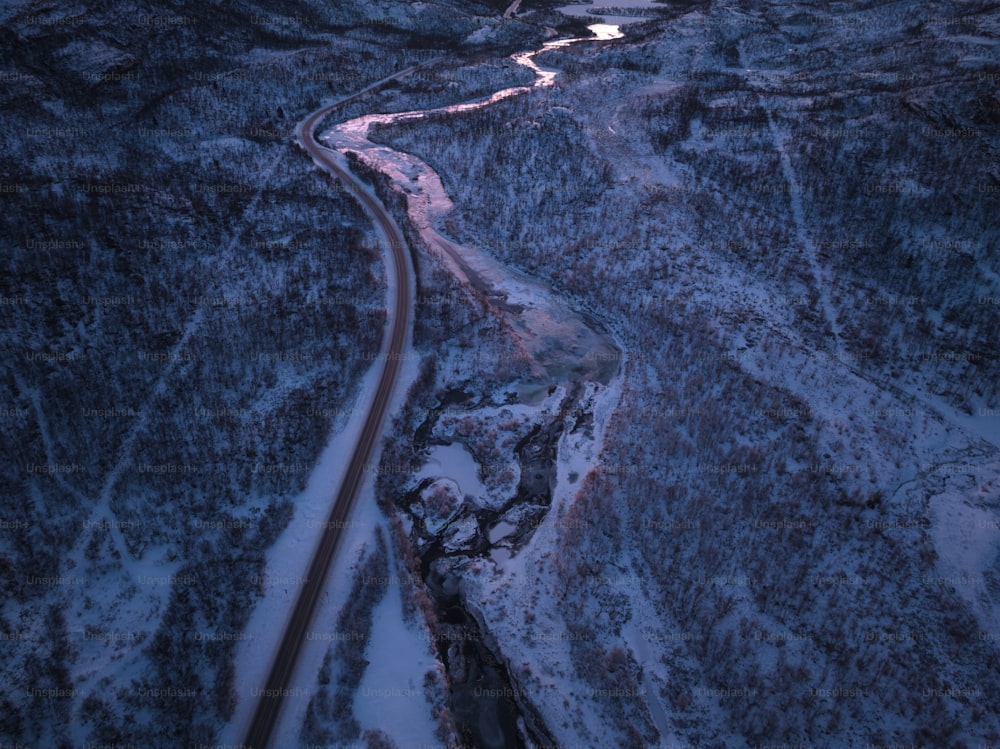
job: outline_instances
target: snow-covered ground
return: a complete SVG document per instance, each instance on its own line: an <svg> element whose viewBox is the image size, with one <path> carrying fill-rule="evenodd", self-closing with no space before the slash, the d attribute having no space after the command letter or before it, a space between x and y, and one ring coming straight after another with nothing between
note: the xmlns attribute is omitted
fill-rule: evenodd
<svg viewBox="0 0 1000 749"><path fill-rule="evenodd" d="M265 682L271 656L276 651L284 628L275 626L277 622L286 622L297 593L297 588L324 531L329 510L348 465L343 456L351 455L369 414L389 346L389 335L382 335L382 350L362 381L347 423L335 423L329 443L310 477L306 490L296 500L296 513L291 523L270 551L266 578L271 582L245 631L236 660L240 670L236 682L242 686L237 712L220 737L223 743L237 743L256 704L253 690L259 690ZM374 494L376 471L368 470L327 580L327 591L315 615L313 629L331 636L308 637L289 688L292 697L287 699L275 735L285 737L297 736L316 685L318 671L335 633L324 631L334 622L350 591L355 566L366 546L371 547L376 527L387 531L384 517L378 508ZM403 622L397 581L379 605L376 629L366 647L372 661L405 651L408 659L390 658L400 679L422 690L423 680L432 663L428 640ZM412 331L408 328L400 372L386 418L387 422L405 401L405 394L417 375L419 365L411 344ZM414 278L397 279L388 238L379 231L386 266L386 305L393 303L398 283L409 284L411 305L416 297ZM427 701L407 709L396 729L406 726L419 735L421 721L428 736L434 732ZM384 705L397 705L389 694L387 702L364 700L358 714L370 728ZM386 678L385 666L369 672L367 689ZM366 465L379 465L380 442ZM399 649L402 642L417 646ZM407 319L413 320L412 306Z"/></svg>
<svg viewBox="0 0 1000 749"><path fill-rule="evenodd" d="M953 8L909 2L862 8L766 4L753 9L624 0L564 7L571 17L601 17L591 44L565 39L513 56L522 77L483 86L517 66L478 59L429 81L405 80L383 96L353 101L329 142L391 177L425 246L426 282L444 268L464 287L448 314L469 323L452 340L430 341L438 318L422 330L436 370L420 404L459 388L471 399L439 410L428 446L406 441L426 414L410 413L387 447L424 450L425 463L390 489L404 494L428 479L403 524L420 541L442 533L467 606L508 675L561 746L988 745L1000 734L996 649L1000 643L997 351L995 221L996 12L983 2ZM260 505L281 506L281 489L150 490L129 468L159 459L155 435L174 433L232 467L289 424L324 368L280 366L240 380L240 358L262 333L280 339L283 314L216 314L214 305L170 308L170 293L206 275L221 296L324 302L315 274L276 257L297 255L303 226L288 229L266 203L287 202L287 216L316 196L271 179L289 154L251 139L286 135L284 110L383 78L392 66L359 41L335 48L326 63L355 77L310 86L312 52L287 47L293 33L279 17L236 58L198 63L208 85L157 90L172 74L127 26L90 44L63 37L91 14L9 6L3 20L12 41L9 106L41 98L30 120L48 128L88 111L46 94L78 73L66 61L86 59L83 78L142 72L155 102L124 78L119 100L103 82L84 98L110 101L91 124L128 121L193 135L132 143L121 131L63 163L34 136L8 143L12 164L30 163L42 219L24 235L90 232L79 260L10 247L14 320L8 338L48 350L105 357L101 367L15 367L9 388L11 441L35 460L101 463L99 474L8 475L36 547L39 526L78 527L59 577L30 602L17 588L1 613L12 683L41 669L77 691L53 719L47 701L18 699L0 725L51 726L101 697L97 721L129 732L134 718L162 725L160 704L127 716L129 690L180 673L225 696L224 664L186 661L183 637L235 640L236 712L217 740L238 745L371 393L376 367L352 391L284 531L266 552L261 599L244 630L223 633L201 624L216 601L255 606L213 582L205 599L188 607L179 575L188 551L225 565L247 537L204 534L183 547L169 513L256 527ZM403 612L414 593L394 552L351 708L362 729L382 729L401 747L438 745L436 714L424 690L427 673L440 673L438 641ZM375 501L375 470L365 483L295 679L279 733L294 745L338 634L332 629L377 538L393 536ZM512 4L508 18L464 15L448 3L345 3L322 16L335 27L361 19L353 36L419 40L420 49L398 67L432 56L433 35L474 43L527 32L524 19L549 12ZM145 369L117 393L138 416L94 426L75 417L62 398L119 377L111 352L139 348L132 331L161 337L165 367ZM558 420L549 506L507 507L524 480L514 446ZM166 160L185 176L159 171L142 202L114 204L77 193L77 181L144 178L146 164ZM127 293L143 293L115 337L102 327L117 310L75 305L76 292L118 275ZM153 206L161 235L212 237L212 251L125 252ZM193 408L225 413L230 396L246 440L175 409L189 381ZM208 170L258 196L231 203L197 191ZM536 367L503 383L498 340ZM55 267L61 306L30 316L26 309L51 291L48 266ZM156 514L168 533L132 534L126 519ZM105 727L76 721L65 736L83 745ZM35 559L7 533L0 569L9 584L8 553ZM477 90L473 101L430 108L467 84ZM350 337L328 327L318 337L339 353ZM230 85L244 65L267 85ZM279 247L250 253L250 228ZM418 372L409 357L393 410ZM377 271L363 269L351 282L380 283ZM591 312L613 335L590 330Z"/></svg>
<svg viewBox="0 0 1000 749"><path fill-rule="evenodd" d="M975 611L982 632L994 631L996 549L991 491L956 482L939 488L932 472L995 460L995 391L983 370L966 367L976 384L962 385L962 358L948 377L947 355L922 346L972 346L987 342L988 315L961 317L968 288L991 294L989 266L955 275L949 316L916 307L908 319L851 287L929 284L939 267L892 275L869 259L890 249L857 252L852 212L825 214L824 197L903 161L907 143L897 138L892 157L878 147L893 128L878 114L837 152L857 173L836 172L824 139L802 131L818 112L832 128L841 111L823 96L884 96L858 82L871 62L851 59L900 20L894 12L798 16L774 5L768 19L719 5L677 18L655 42L572 55L573 80L547 94L496 102L500 115L483 108L453 112L455 120L383 128L377 138L432 165L450 191L451 236L570 289L598 310L619 310L619 330L631 350L621 420L608 440L618 461L633 460L637 473L605 484L583 519L590 536L546 533L570 474L561 468L551 511L528 545L513 555L496 552L470 567L465 589L518 680L544 682L526 689L547 715L568 712L556 694L585 694L588 684L574 670L587 649L557 611L568 604L594 628L599 653L619 646L644 668L642 682L668 686L664 705L650 704L646 719L663 740L689 741L705 727L740 726L741 736L707 730L710 746L773 738L814 740L826 715L839 740L880 743L880 715L894 714L883 736L914 740L929 727L900 703L920 704L917 673L892 673L911 620L952 607L948 582L978 581L955 593ZM958 612L948 630L931 626L918 656L937 664L936 680L963 678L967 666L949 656L950 638L976 638ZM615 741L598 701L596 710L570 709L563 739ZM905 80L886 73L887 106L956 112L955 101L906 90ZM908 166L924 168L923 179L906 174L897 189L927 197L927 153L917 152ZM919 227L919 208L905 218L889 199L866 216ZM951 704L968 719L967 737L987 738L995 722ZM815 45L838 48L837 70L808 58ZM725 478L726 454L750 456L746 474ZM523 644L535 627L558 642L551 648ZM863 681L886 691L854 703L854 686ZM950 215L982 228L973 211L956 205ZM612 166L607 171L566 168L589 159ZM511 594L502 584L515 569L522 584ZM756 691L754 700L730 698L742 685ZM589 177L601 183L600 196L579 187ZM581 573L610 580L613 596ZM501 540L511 529L503 524L490 537ZM497 569L495 590L481 581ZM615 630L617 613L630 621Z"/></svg>
<svg viewBox="0 0 1000 749"><path fill-rule="evenodd" d="M575 675L574 656L569 647L572 636L566 629L566 622L538 605L539 600L557 600L561 583L552 564L552 551L567 528L566 513L589 472L598 467L607 425L621 395L621 381L617 379L607 387L590 383L581 399L584 412L594 415L591 430L576 430L572 419L568 419L557 449L557 478L550 509L538 525L529 543L513 555L500 547L488 562L474 565L464 579L463 588L468 603L487 626L490 637L497 642L516 682L531 698L532 703L546 719L548 728L559 746L602 746L614 740L603 725L601 716L577 704L566 714L565 695L586 693L587 687L579 684ZM526 612L536 612L540 618L526 618ZM565 714L571 722L555 720Z"/></svg>
<svg viewBox="0 0 1000 749"><path fill-rule="evenodd" d="M416 480L446 476L454 481L461 496L470 495L477 498L485 496L486 490L478 474L479 469L474 458L462 444L455 443L447 445L435 445L430 448L427 460L424 465L414 476Z"/></svg>
<svg viewBox="0 0 1000 749"><path fill-rule="evenodd" d="M306 489L295 501L295 513L292 520L269 552L263 597L255 608L236 651L236 682L240 698L233 718L219 736L220 743L237 745L244 736L257 703L254 690L262 689L306 570L325 527L330 507L348 465L343 456L350 454L366 419L381 371L377 365L368 371L360 383L354 406L333 427L330 440L310 475ZM350 564L358 558L358 551L373 537L374 527L382 521L372 495L373 477L369 477L360 493L350 520L345 528L338 556L328 578L329 591L316 613L315 622L333 621L350 587ZM294 684L295 694L310 695L316 671L328 644L320 640L309 640L303 649ZM301 724L307 699L288 699L285 714L297 716L289 725L284 717L278 735L293 736Z"/></svg>
<svg viewBox="0 0 1000 749"><path fill-rule="evenodd" d="M386 587L386 594L374 611L374 626L364 654L369 663L355 695L354 713L363 731L377 728L394 740L399 747L420 745L430 747L440 744L435 734L437 728L431 717L425 677L439 668L437 659L433 654L427 630L404 622L401 613L403 609L399 579L393 579Z"/></svg>
<svg viewBox="0 0 1000 749"><path fill-rule="evenodd" d="M994 642L1000 634L1000 600L989 590L996 585L996 568L1000 554L1000 486L998 480L1000 465L995 458L979 458L952 465L945 464L936 469L930 484L936 489L930 499L928 515L931 524L929 532L938 556L934 572L927 575L925 582L928 586L941 586L953 588L975 613L982 633L988 633Z"/></svg>

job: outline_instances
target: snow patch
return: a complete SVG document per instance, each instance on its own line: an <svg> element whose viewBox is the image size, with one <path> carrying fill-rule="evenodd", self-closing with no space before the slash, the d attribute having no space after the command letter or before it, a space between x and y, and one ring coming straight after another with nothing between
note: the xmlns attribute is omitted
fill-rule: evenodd
<svg viewBox="0 0 1000 749"><path fill-rule="evenodd" d="M415 477L418 481L427 478L435 478L445 476L454 480L458 485L462 496L471 496L476 499L486 496L486 489L478 476L478 466L473 456L463 444L457 442L447 445L435 445L430 449L428 459Z"/></svg>
<svg viewBox="0 0 1000 749"><path fill-rule="evenodd" d="M995 462L987 470L991 478L981 482L977 474L959 470L944 479L943 490L931 498L928 512L931 522L930 535L938 556L934 575L924 582L951 588L971 605L985 630L993 632L1000 628L1000 601L993 601L986 584L987 573L995 565L1000 547L1000 513L985 504L990 501L995 508L1000 492L996 484L997 466Z"/></svg>
<svg viewBox="0 0 1000 749"><path fill-rule="evenodd" d="M354 698L354 712L363 732L368 729L380 729L394 739L398 746L435 746L439 743L434 735L436 727L431 717L423 680L425 674L436 670L436 661L430 651L430 639L426 631L418 632L404 623L401 616L402 602L398 578L394 577L373 613L373 626L365 656L369 663Z"/></svg>

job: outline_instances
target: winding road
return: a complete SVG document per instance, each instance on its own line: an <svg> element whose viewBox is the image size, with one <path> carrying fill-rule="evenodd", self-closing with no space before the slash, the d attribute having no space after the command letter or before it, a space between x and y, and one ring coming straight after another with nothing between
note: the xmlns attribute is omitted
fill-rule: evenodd
<svg viewBox="0 0 1000 749"><path fill-rule="evenodd" d="M266 749L277 722L305 636L323 591L331 563L338 547L376 441L381 434L383 421L393 394L411 324L411 283L414 273L409 251L402 232L380 201L368 191L358 178L338 162L339 155L323 147L315 140L314 133L318 125L331 111L388 82L413 72L421 66L413 66L385 78L350 96L318 109L297 125L295 133L297 141L321 169L340 180L346 188L364 207L387 239L392 256L395 279L395 295L393 308L389 310L388 344L380 355L383 368L369 412L296 601L271 667L243 745L256 749Z"/></svg>
<svg viewBox="0 0 1000 749"><path fill-rule="evenodd" d="M379 199L350 170L343 155L320 144L314 136L319 125L333 110L387 83L443 59L436 58L392 74L347 97L317 109L298 124L295 131L296 140L322 170L337 178L364 208L387 239L393 262L386 267L395 277L394 309L389 309L390 331L379 359L384 363L373 402L289 619L273 661L243 745L259 749L267 747L276 726L306 634L322 594L331 565L375 445L392 397L411 326L411 286L415 286L412 259L402 232ZM568 323L561 306L545 305L536 300L536 306L524 304L518 316L534 320L539 331L523 330L524 335L539 342L539 351L551 349L552 338L560 333L580 349L599 350L602 343L582 335L590 329L583 317L571 316ZM537 76L533 85L505 88L486 98L437 109L382 115L387 120L420 118L434 111L456 112L482 107L494 102L551 83L557 73L538 67L531 58L544 50L568 45L584 39L572 38L546 43L539 51L515 54L513 60L532 69ZM620 38L617 27L597 25L590 27L596 40ZM366 125L357 142L362 151L369 144ZM582 354L576 349L565 352L572 361L585 361ZM518 278L516 288L523 291L531 282ZM423 174L440 179L432 170L421 163ZM497 271L498 278L507 279L511 273ZM509 6L516 11L517 2Z"/></svg>

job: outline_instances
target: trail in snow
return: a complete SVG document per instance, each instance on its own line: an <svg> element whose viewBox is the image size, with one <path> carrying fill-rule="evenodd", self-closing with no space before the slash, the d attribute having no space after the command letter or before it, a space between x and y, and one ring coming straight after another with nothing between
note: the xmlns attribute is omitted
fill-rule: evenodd
<svg viewBox="0 0 1000 749"><path fill-rule="evenodd" d="M773 143L781 161L783 176L786 182L797 240L809 263L824 318L832 335L832 350L826 353L858 377L890 392L902 401L916 404L942 422L953 425L994 447L1000 447L1000 427L989 420L960 413L954 406L931 394L873 376L870 372L862 372L852 356L843 346L842 328L837 321L836 308L831 298L832 279L828 270L823 267L807 230L802 205L802 192L786 147L784 135L775 123L771 110L763 101L764 97L761 93L758 98L764 106ZM985 279L997 283L1000 277L980 262L979 267Z"/></svg>
<svg viewBox="0 0 1000 749"><path fill-rule="evenodd" d="M839 361L847 358L842 342L842 330L837 320L836 310L831 298L832 279L819 260L817 251L808 233L801 199L802 189L799 183L786 146L784 135L775 123L771 109L766 102L763 94L758 94L758 100L766 111L769 130L775 149L779 156L786 185L797 241L809 264L814 285L820 301L821 311L832 336L832 353ZM738 68L743 71L743 50L738 49ZM748 79L752 90L754 83Z"/></svg>
<svg viewBox="0 0 1000 749"><path fill-rule="evenodd" d="M29 397L34 410L47 460L49 465L56 465L60 463L55 454L54 444L51 438L48 422L40 401L40 395L37 388L27 386L16 371L13 374L18 389ZM82 502L87 502L87 497L78 488L71 485L66 479L64 474L58 471L54 471L49 474L63 489Z"/></svg>
<svg viewBox="0 0 1000 749"><path fill-rule="evenodd" d="M92 527L102 527L109 530L116 550L121 556L121 563L132 571L131 557L119 523L115 519L111 504L115 487L124 472L131 467L135 443L146 428L151 408L163 395L191 338L198 332L204 320L205 305L199 305L186 322L182 336L169 352L165 365L145 401L118 451L118 459L107 475L99 495L97 504L92 511L88 523ZM277 154L258 182L259 186L242 214L238 229L233 235L222 257L231 257L238 247L262 196L263 186L267 184L283 155ZM83 546L89 537L84 533L68 557L76 564L80 564Z"/></svg>
<svg viewBox="0 0 1000 749"><path fill-rule="evenodd" d="M130 567L131 557L119 523L115 521L115 515L110 506L114 489L122 475L131 465L134 447L139 436L145 430L151 408L163 394L190 339L203 322L204 310L200 306L194 312L185 325L184 333L168 354L167 362L150 392L143 406L138 412L131 428L119 448L117 461L106 476L98 498L98 502L92 511L87 525L91 527L101 527L108 530L124 566ZM69 557L75 564L80 564L83 545L90 537L86 534L82 534Z"/></svg>
<svg viewBox="0 0 1000 749"><path fill-rule="evenodd" d="M830 294L832 282L828 272L819 261L816 249L806 229L801 199L802 193L784 141L784 135L775 124L770 108L766 108L769 128L775 148L780 157L783 175L787 185L789 200L798 242L809 264L822 309L823 315L833 337L832 348L838 358L843 359L842 333Z"/></svg>

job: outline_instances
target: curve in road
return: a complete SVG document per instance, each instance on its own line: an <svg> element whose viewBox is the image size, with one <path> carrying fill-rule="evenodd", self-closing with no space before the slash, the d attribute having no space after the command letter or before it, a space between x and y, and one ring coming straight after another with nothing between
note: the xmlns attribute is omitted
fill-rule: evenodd
<svg viewBox="0 0 1000 749"><path fill-rule="evenodd" d="M389 316L391 327L388 346L382 357L383 367L372 405L304 580L274 659L244 742L245 747L266 749L273 733L307 631L324 588L328 572L365 473L365 467L381 432L384 418L393 394L410 326L412 264L407 245L400 229L379 200L368 192L357 177L338 163L334 153L316 142L314 133L319 123L334 109L389 81L411 73L420 66L414 66L394 74L346 98L320 108L299 123L296 129L296 139L320 168L339 179L380 227L389 243L396 277L394 307Z"/></svg>

